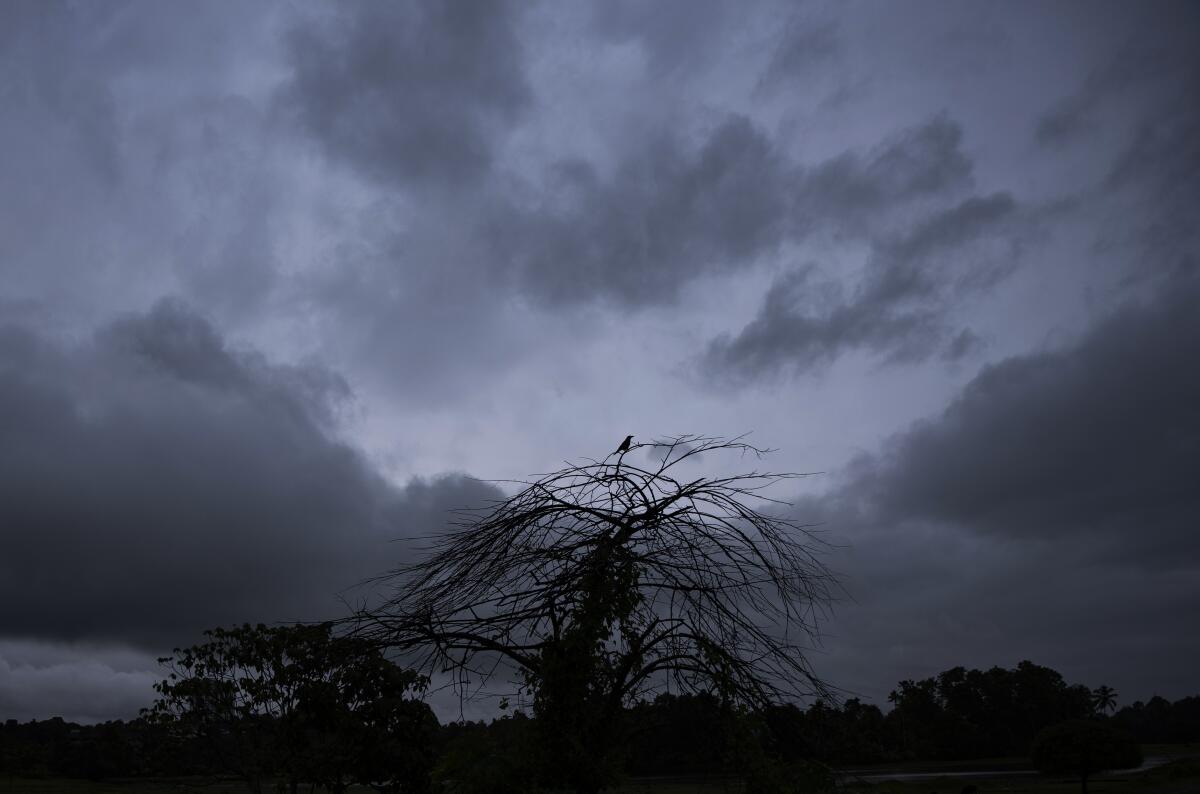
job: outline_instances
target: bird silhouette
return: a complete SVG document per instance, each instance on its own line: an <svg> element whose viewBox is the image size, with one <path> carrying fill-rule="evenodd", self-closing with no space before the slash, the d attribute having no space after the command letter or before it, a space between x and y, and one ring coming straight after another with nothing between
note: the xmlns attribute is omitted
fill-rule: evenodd
<svg viewBox="0 0 1200 794"><path fill-rule="evenodd" d="M631 447L631 442L634 435L627 435L624 440L617 449L614 454L622 454L628 451Z"/></svg>

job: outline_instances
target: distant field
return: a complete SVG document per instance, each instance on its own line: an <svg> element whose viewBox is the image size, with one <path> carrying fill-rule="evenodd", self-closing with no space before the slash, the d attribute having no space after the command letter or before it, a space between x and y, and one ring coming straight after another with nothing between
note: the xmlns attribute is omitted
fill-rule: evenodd
<svg viewBox="0 0 1200 794"><path fill-rule="evenodd" d="M844 784L840 789L851 794L959 794L966 785L975 785L980 794L1073 794L1079 791L1078 780L1015 774L1011 772L985 777L950 777L915 780ZM1162 766L1138 773L1102 776L1089 781L1089 794L1198 794L1200 790L1200 746L1151 745L1143 748L1146 758L1159 757L1173 759ZM240 794L248 789L237 783L215 784L184 780L142 780L100 783L63 779L24 779L0 777L0 794L179 794L190 791L208 794ZM633 781L617 790L617 794L737 794L740 788L734 781L699 782L683 779L652 779ZM986 759L974 762L936 765L906 765L890 769L907 773L943 771L960 772L975 769L1018 770L1022 763L1020 759ZM878 774L882 767L862 770ZM366 793L370 789L351 789Z"/></svg>
<svg viewBox="0 0 1200 794"><path fill-rule="evenodd" d="M180 794L187 791L204 792L212 794L245 794L247 787L239 783L198 785L187 785L179 781L145 780L114 782L97 782L57 778L31 779L0 777L0 792L7 794Z"/></svg>

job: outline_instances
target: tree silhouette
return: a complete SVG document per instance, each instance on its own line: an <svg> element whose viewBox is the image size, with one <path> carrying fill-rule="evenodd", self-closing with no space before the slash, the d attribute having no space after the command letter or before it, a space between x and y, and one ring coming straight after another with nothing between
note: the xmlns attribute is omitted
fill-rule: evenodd
<svg viewBox="0 0 1200 794"><path fill-rule="evenodd" d="M806 654L816 639L817 621L830 601L834 579L816 555L821 545L808 528L791 520L769 489L798 475L753 472L729 476L697 476L691 465L725 453L758 459L766 452L737 439L683 436L620 451L516 484L517 493L478 512L466 512L449 532L435 540L424 560L398 568L380 579L395 588L380 607L359 609L356 633L392 649L421 671L451 674L451 684L465 699L483 694L488 683L505 677L532 706L540 734L543 782L594 792L613 779L624 739L624 707L652 693L669 690L712 693L729 708L756 708L802 696L831 694L809 665ZM647 447L651 464L631 463L631 454Z"/></svg>
<svg viewBox="0 0 1200 794"><path fill-rule="evenodd" d="M1102 713L1106 711L1115 711L1117 699L1117 692L1107 685L1102 685L1092 690L1093 706L1098 713Z"/></svg>
<svg viewBox="0 0 1200 794"><path fill-rule="evenodd" d="M926 680L902 680L888 698L895 705L888 718L896 727L901 748L906 756L925 759L958 759L1027 753L1037 732L1048 725L1070 719L1084 719L1094 713L1092 692L1082 685L1069 685L1056 670L1023 660L1013 669L994 668L983 670L954 667Z"/></svg>
<svg viewBox="0 0 1200 794"><path fill-rule="evenodd" d="M1143 760L1139 747L1130 735L1105 723L1093 720L1071 720L1045 728L1037 735L1031 757L1036 768L1045 773L1067 773L1079 776L1082 794L1088 793L1088 781L1092 775L1105 770L1137 767Z"/></svg>
<svg viewBox="0 0 1200 794"><path fill-rule="evenodd" d="M433 764L433 739L438 724L428 705L416 698L424 692L428 680L391 662L364 640L332 635L332 623L273 627L251 625L206 631L206 641L158 660L170 671L168 677L154 685L160 697L145 713L148 719L198 743L216 769L242 777L253 791L261 792L271 779L295 792L302 783L317 785L334 794L345 791L353 781L365 785L388 781L380 791L425 791Z"/></svg>

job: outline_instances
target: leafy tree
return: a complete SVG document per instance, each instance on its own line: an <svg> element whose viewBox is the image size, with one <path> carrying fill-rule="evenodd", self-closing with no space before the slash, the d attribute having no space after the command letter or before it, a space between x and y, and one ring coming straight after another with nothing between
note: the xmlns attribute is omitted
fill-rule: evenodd
<svg viewBox="0 0 1200 794"><path fill-rule="evenodd" d="M1104 723L1093 720L1072 720L1048 727L1041 731L1035 739L1032 756L1035 767L1045 773L1068 773L1080 776L1082 794L1087 794L1088 777L1105 770L1136 767L1142 763L1140 748L1129 735Z"/></svg>
<svg viewBox="0 0 1200 794"><path fill-rule="evenodd" d="M426 786L433 763L432 740L438 725L427 705L413 698L424 691L427 679L395 665L364 640L333 636L330 624L277 627L252 626L206 631L207 641L160 660L171 673L155 687L160 696L146 716L202 744L218 767L243 777L257 793L271 777L281 777L294 792L302 781L320 785L337 794L353 782L370 784L386 781L385 787L419 790Z"/></svg>
<svg viewBox="0 0 1200 794"><path fill-rule="evenodd" d="M396 594L379 608L364 608L357 614L360 635L396 650L423 672L450 671L462 697L470 697L503 673L522 696L529 696L540 736L543 782L592 793L616 778L626 740L625 707L669 686L683 692L710 692L723 702L750 709L827 690L810 668L806 656L820 611L828 601L831 576L815 555L818 544L804 527L786 517L768 489L795 476L758 473L705 477L687 467L723 454L761 456L763 452L739 440L684 436L651 445L640 444L518 484L519 492L479 513L472 513L436 542L429 557L390 573ZM633 462L631 453L648 447L655 455L646 467Z"/></svg>

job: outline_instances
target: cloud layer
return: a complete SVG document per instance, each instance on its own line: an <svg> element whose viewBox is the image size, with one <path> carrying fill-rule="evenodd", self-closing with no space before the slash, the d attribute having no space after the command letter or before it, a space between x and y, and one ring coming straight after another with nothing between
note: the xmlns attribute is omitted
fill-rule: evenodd
<svg viewBox="0 0 1200 794"><path fill-rule="evenodd" d="M517 7L507 2L467 2L449 6L431 1L400 5L365 5L337 7L294 26L289 32L286 45L293 76L281 92L285 106L296 114L297 122L322 145L328 155L356 167L365 177L401 187L474 183L492 167L494 140L530 103L516 29Z"/></svg>
<svg viewBox="0 0 1200 794"><path fill-rule="evenodd" d="M340 614L337 594L392 566L402 549L387 541L430 531L443 523L451 509L476 505L494 490L456 475L397 489L386 482L361 455L334 435L335 415L348 395L344 382L319 367L278 367L258 355L230 349L211 325L179 304L165 301L146 314L119 319L79 346L64 346L10 325L0 336L0 522L9 532L0 577L0 621L9 637L137 643L150 649L190 641L204 628L248 621L305 620Z"/></svg>
<svg viewBox="0 0 1200 794"><path fill-rule="evenodd" d="M840 558L857 603L844 606L834 653L840 661L873 647L898 678L936 673L925 660L961 654L964 665L1014 645L1013 654L1032 655L1094 685L1104 676L1121 689L1151 675L1155 692L1187 692L1200 645L1189 627L1200 592L1200 552L1193 534L1200 501L1192 482L1200 443L1200 382L1188 352L1200 345L1200 322L1194 310L1200 287L1193 275L1170 284L1169 290L1111 316L1071 347L1011 358L988 368L972 379L944 412L897 435L881 453L861 457L845 471L842 486L825 498L806 501L800 509L819 515L851 545Z"/></svg>
<svg viewBox="0 0 1200 794"><path fill-rule="evenodd" d="M445 510L495 493L455 471L504 478L555 468L564 458L607 453L624 435L744 434L780 450L773 468L844 472L825 499L801 505L830 526L863 609L844 608L828 626L837 673L871 691L959 663L1055 662L1136 695L1194 693L1195 648L1180 639L1196 548L1183 531L1197 507L1186 486L1193 448L1193 277L1199 258L1199 14L1194 3L1021 4L914 2L876 7L778 2L282 4L132 0L100 4L15 1L0 8L0 529L0 712L46 715L75 700L79 714L119 716L127 693L151 667L136 664L218 622L319 617L337 609L336 593L405 553L387 539L440 524Z"/></svg>

